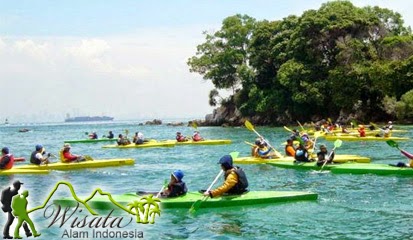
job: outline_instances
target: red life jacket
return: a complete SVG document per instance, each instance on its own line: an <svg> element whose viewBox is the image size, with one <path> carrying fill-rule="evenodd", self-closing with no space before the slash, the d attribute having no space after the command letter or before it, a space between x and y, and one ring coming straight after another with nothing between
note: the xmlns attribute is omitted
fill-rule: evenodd
<svg viewBox="0 0 413 240"><path fill-rule="evenodd" d="M201 141L202 139L200 135L201 134L194 134L193 137L193 141Z"/></svg>
<svg viewBox="0 0 413 240"><path fill-rule="evenodd" d="M10 160L9 161L4 167L5 171L7 169L11 169L13 167L14 161L14 156L11 154L7 154L3 156L0 160L0 163L6 156L9 157Z"/></svg>

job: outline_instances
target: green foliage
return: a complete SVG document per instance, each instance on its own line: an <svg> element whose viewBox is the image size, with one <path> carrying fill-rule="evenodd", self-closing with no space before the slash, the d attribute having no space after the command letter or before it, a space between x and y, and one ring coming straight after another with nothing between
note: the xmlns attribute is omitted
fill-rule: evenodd
<svg viewBox="0 0 413 240"><path fill-rule="evenodd" d="M341 111L350 112L357 111L367 118L378 116L376 120L390 116L408 117L405 109L410 106L406 101L394 102L403 97L408 89L413 89L413 37L410 27L406 27L400 14L391 10L375 6L360 8L355 6L349 1L334 1L325 3L317 10L307 10L300 16L289 16L281 20L273 21L264 20L258 21L246 15L236 15L224 19L221 29L212 34L206 34L206 42L198 46L197 55L189 59L190 71L200 73L204 78L212 81L217 89L232 89L235 96L231 99L244 116L260 116L268 122L274 122L276 118L308 121L312 116L325 117L337 117Z"/></svg>
<svg viewBox="0 0 413 240"><path fill-rule="evenodd" d="M399 102L397 102L396 107L397 116L399 119L403 119L407 118L408 119L412 119L413 117L413 89L404 94Z"/></svg>

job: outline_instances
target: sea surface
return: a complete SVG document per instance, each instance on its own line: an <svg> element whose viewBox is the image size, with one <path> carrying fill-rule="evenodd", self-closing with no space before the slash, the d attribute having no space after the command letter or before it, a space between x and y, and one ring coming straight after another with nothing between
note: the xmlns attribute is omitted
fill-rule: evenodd
<svg viewBox="0 0 413 240"><path fill-rule="evenodd" d="M195 215L189 214L187 209L174 210L166 209L156 219L155 224L131 224L129 230L141 231L144 239L374 239L413 239L413 177L339 174L333 174L327 171L303 171L277 168L269 165L242 165L248 177L251 190L308 191L318 193L318 200L253 206L210 209L200 209ZM169 179L171 172L176 169L181 169L186 173L184 179L190 191L197 191L208 187L220 170L217 162L221 156L237 150L242 157L250 154L250 146L243 141L255 142L256 134L243 127L228 128L216 127L199 127L202 136L207 139L231 139L233 143L229 145L203 146L181 146L169 148L127 149L102 149L106 143L82 144L71 144L73 153L89 155L97 159L112 158L134 158L137 162L132 166L80 170L76 171L54 171L47 175L28 175L0 176L0 190L10 186L13 181L18 180L24 183L21 190L29 190L29 208L41 205L49 193L58 181L70 181L79 196L87 196L96 188L115 194L145 190L159 191L165 179ZM117 135L128 130L131 137L135 131L142 131L146 137L160 140L165 139L174 139L175 133L179 131L186 135L191 135L194 129L190 127L154 126L140 126L138 121L93 123L68 123L16 125L0 125L0 147L8 146L15 157L25 157L27 162L36 144L42 144L47 151L57 155L65 140L87 138L86 132L96 131L99 136L106 135L110 129ZM366 141L368 142L343 142L342 146L336 150L336 154L356 154L370 157L373 163L396 163L400 161L408 161L398 150L389 146L384 142ZM62 228L56 224L49 227L51 219L46 219L42 210L29 214L42 236L37 239L69 239ZM291 134L282 128L256 127L257 131L268 139L273 146L283 151L283 143ZM396 126L395 129L410 130L406 133L393 135L413 137L413 128L409 126ZM400 147L413 153L413 142L399 142ZM52 197L70 196L67 190L62 188ZM317 143L327 145L328 149L333 148L333 142L328 142L320 138ZM4 227L6 215L0 211L0 228ZM88 237L71 237L75 239L94 239L90 233ZM17 132L23 128L29 128L29 132ZM21 236L26 237L21 229ZM11 227L11 235L15 227Z"/></svg>

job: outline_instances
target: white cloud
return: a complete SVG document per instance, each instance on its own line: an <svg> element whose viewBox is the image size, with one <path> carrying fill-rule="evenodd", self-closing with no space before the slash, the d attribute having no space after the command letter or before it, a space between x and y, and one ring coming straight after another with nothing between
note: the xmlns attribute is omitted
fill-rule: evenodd
<svg viewBox="0 0 413 240"><path fill-rule="evenodd" d="M117 118L166 117L174 117L203 116L213 110L208 104L208 93L213 87L211 82L205 83L199 75L189 73L186 60L195 53L196 41L188 34L184 34L172 31L164 32L142 30L139 35L134 35L87 39L83 38L12 38L0 40L0 70L2 89L9 89L2 96L10 101L0 101L0 107L10 120L21 121L62 121L66 113L73 115L81 114L90 115L99 115L103 113ZM35 116L35 120L26 116Z"/></svg>

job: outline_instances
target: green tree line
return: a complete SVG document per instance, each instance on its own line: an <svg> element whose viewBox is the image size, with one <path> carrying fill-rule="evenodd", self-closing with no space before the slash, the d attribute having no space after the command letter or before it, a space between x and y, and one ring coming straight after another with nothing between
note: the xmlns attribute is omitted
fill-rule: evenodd
<svg viewBox="0 0 413 240"><path fill-rule="evenodd" d="M201 74L205 80L211 80L215 87L210 94L210 105L235 106L244 117L258 117L263 123L283 123L297 120L304 121L316 121L322 118L345 116L355 118L361 121L376 121L389 119L410 120L413 116L413 36L410 27L406 27L400 14L391 10L375 6L357 7L348 1L334 1L325 3L317 10L307 10L300 16L291 15L280 20L274 21L263 20L259 21L247 15L239 14L225 18L220 29L212 33L204 32L205 42L197 46L196 54L187 61L190 71ZM228 90L232 93L230 97L219 100L219 90Z"/></svg>

